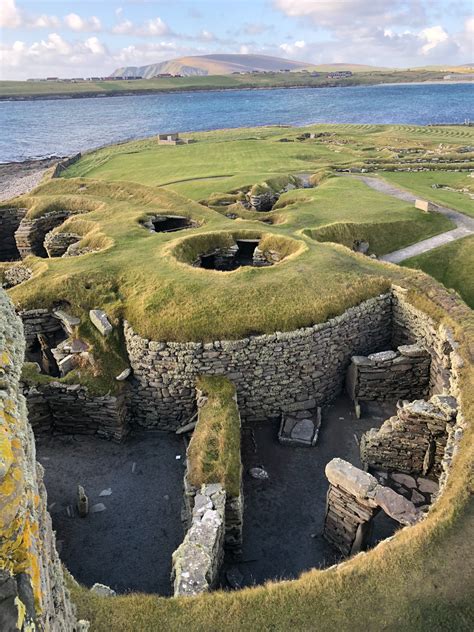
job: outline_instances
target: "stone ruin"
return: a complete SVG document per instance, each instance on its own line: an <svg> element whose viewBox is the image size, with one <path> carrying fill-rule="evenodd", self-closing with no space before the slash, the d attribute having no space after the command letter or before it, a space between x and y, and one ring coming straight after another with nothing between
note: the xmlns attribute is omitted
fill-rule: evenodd
<svg viewBox="0 0 474 632"><path fill-rule="evenodd" d="M386 470L426 476L429 475L437 478L441 475L448 436L453 430L456 421L457 409L456 400L451 396L435 395L429 400L416 400L412 402L399 402L396 415L384 422L380 429L372 429L361 438L361 459L366 466L378 470Z"/></svg>
<svg viewBox="0 0 474 632"><path fill-rule="evenodd" d="M193 267L200 267L208 270L227 271L233 271L243 266L262 267L270 266L280 261L281 257L278 252L272 250L263 252L259 247L260 239L236 239L234 245L226 248L216 248L209 252L204 253L199 256L197 260L192 263Z"/></svg>
<svg viewBox="0 0 474 632"><path fill-rule="evenodd" d="M200 225L190 218L185 216L159 214L150 216L143 222L142 221L143 226L152 232L174 232L190 228L196 228Z"/></svg>
<svg viewBox="0 0 474 632"><path fill-rule="evenodd" d="M191 523L183 542L172 555L172 579L174 590L174 596L191 596L206 592L215 586L224 555L225 515L226 494L220 484L202 485L201 490L196 494Z"/></svg>
<svg viewBox="0 0 474 632"><path fill-rule="evenodd" d="M332 544L345 555L353 555L365 549L370 533L372 520L379 510L383 510L386 514L402 525L412 525L421 519L422 515L412 502L388 487L381 485L374 476L355 467L342 459L335 458L326 465L325 471L329 484L326 513L323 536Z"/></svg>

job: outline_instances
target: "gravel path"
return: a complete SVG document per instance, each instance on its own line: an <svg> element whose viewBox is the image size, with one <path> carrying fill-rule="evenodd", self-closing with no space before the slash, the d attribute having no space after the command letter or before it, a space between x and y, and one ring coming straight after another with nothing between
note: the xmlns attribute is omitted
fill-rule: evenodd
<svg viewBox="0 0 474 632"><path fill-rule="evenodd" d="M387 261L393 263L399 263L405 260L432 250L441 246L469 235L474 234L474 219L471 218L455 210L444 206L435 205L436 211L444 215L456 224L457 228L385 255L380 257L380 260ZM351 176L362 181L372 189L410 203L414 203L418 197L398 187L378 178L363 176Z"/></svg>
<svg viewBox="0 0 474 632"><path fill-rule="evenodd" d="M46 170L60 160L57 157L40 160L34 160L22 162L0 164L0 201L8 200L28 192L38 186Z"/></svg>

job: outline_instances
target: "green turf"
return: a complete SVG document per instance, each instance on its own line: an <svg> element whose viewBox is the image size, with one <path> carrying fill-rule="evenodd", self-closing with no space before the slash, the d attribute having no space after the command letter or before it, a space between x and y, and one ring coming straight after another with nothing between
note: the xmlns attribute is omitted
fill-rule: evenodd
<svg viewBox="0 0 474 632"><path fill-rule="evenodd" d="M403 173L385 173L384 178L389 181L402 187L418 195L423 198L448 207L453 208L474 218L474 177L471 177L474 171L469 173L463 172L437 172ZM446 188L455 189L455 192ZM437 184L437 188L432 186Z"/></svg>
<svg viewBox="0 0 474 632"><path fill-rule="evenodd" d="M409 259L403 262L403 266L420 269L434 277L444 285L449 288L455 289L470 307L474 309L474 236L470 236L440 247L432 251Z"/></svg>

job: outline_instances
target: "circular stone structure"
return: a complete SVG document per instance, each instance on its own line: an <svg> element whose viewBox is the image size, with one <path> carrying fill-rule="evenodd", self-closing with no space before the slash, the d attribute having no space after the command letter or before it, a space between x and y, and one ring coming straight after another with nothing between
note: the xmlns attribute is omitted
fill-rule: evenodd
<svg viewBox="0 0 474 632"><path fill-rule="evenodd" d="M266 233L255 233L251 231L243 231L236 233L229 233L225 232L202 234L187 238L179 243L173 250L173 254L177 260L197 268L220 271L233 271L243 266L260 267L271 266L280 262L290 255L299 253L304 247L302 243L288 237Z"/></svg>

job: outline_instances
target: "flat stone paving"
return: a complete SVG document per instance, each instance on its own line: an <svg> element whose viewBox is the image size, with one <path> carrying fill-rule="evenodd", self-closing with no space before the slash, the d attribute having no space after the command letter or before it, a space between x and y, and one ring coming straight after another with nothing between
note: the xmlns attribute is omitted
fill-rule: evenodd
<svg viewBox="0 0 474 632"><path fill-rule="evenodd" d="M44 467L49 507L57 537L61 559L77 580L89 587L96 582L106 584L118 592L139 591L171 595L171 555L184 538L181 516L185 454L183 439L172 434L155 431L144 431L129 437L124 444L115 444L94 437L72 436L38 437L37 442L37 458ZM102 503L107 508L80 519L75 508L77 484L82 484L89 498L89 508ZM101 490L112 490L112 495L100 496ZM71 518L67 513L68 504L75 510Z"/></svg>
<svg viewBox="0 0 474 632"><path fill-rule="evenodd" d="M234 562L227 560L222 574L222 585L226 586L226 572L234 573L237 567L242 586L262 583L271 579L290 579L298 577L306 569L327 567L341 559L337 551L322 538L328 483L324 473L325 465L334 457L342 458L360 467L358 439L369 428L378 427L393 414L395 406L387 404L371 404L371 408L360 420L356 420L350 400L343 396L331 406L324 409L318 443L315 447L301 447L283 446L278 441L278 420L243 425L242 452L244 467L244 539L242 560ZM381 514L374 522L373 544L393 533L397 524ZM261 480L250 477L249 468L262 467L268 472L268 479Z"/></svg>

